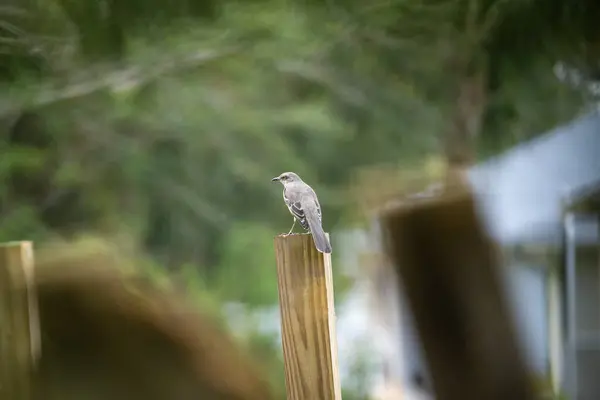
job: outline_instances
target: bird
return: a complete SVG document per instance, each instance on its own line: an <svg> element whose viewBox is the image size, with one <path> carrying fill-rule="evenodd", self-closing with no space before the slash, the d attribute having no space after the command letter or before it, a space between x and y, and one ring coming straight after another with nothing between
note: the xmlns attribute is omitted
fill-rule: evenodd
<svg viewBox="0 0 600 400"><path fill-rule="evenodd" d="M331 253L332 249L330 242L322 227L322 217L321 208L315 191L307 184L294 172L285 172L272 179L272 181L280 182L283 186L283 199L294 220L291 228L287 235L291 235L297 220L305 230L311 232L316 249L322 253Z"/></svg>

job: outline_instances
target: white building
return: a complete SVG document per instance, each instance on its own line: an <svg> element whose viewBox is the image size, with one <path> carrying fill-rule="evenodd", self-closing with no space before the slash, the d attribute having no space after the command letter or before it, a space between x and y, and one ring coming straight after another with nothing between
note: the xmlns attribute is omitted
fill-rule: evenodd
<svg viewBox="0 0 600 400"><path fill-rule="evenodd" d="M595 377L600 368L600 256L599 252L600 146L600 115L593 113L551 131L471 169L468 176L480 201L482 217L491 235L509 254L505 267L506 287L522 347L532 371L551 380L554 389L564 391L574 400L600 399L600 381ZM372 293L376 302L374 320L383 338L379 340L382 363L381 372L388 387L400 387L404 392L413 392L422 386L427 390L427 373L408 311L402 304L402 295L395 286L390 270L380 265L367 266L373 284ZM377 223L368 236L374 237L368 252L379 253ZM582 203L586 203L587 213L579 212Z"/></svg>

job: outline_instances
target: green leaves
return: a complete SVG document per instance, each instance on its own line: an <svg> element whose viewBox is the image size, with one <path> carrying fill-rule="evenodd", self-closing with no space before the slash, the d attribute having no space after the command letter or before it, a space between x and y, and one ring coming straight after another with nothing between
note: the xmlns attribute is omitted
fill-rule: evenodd
<svg viewBox="0 0 600 400"><path fill-rule="evenodd" d="M223 242L220 260L220 264L215 272L217 282L215 286L220 288L221 294L225 299L239 301L256 306L262 306L274 304L277 300L277 279L273 249L273 237L277 234L273 230L255 224L239 223L232 226Z"/></svg>
<svg viewBox="0 0 600 400"><path fill-rule="evenodd" d="M147 229L142 241L169 260L192 261L208 267L220 263L217 247L229 234L230 227L245 223L261 225L270 232L285 224L289 216L280 207L280 193L268 181L275 174L291 169L301 174L317 191L332 231L347 205L344 188L356 168L389 162L405 168L440 150L439 143L456 113L457 87L471 68L486 72L485 121L478 144L482 154L489 155L572 114L581 100L574 93L562 90L551 74L552 59L526 44L540 32L583 16L576 12L564 20L557 17L554 1L541 8L537 1L515 2L504 0L397 0L368 3L354 1L294 3L271 0L210 2L198 7L188 0L141 2L137 0L97 3L90 0L44 0L16 13L0 8L0 38L19 39L29 55L36 54L33 72L21 53L4 46L14 68L0 71L5 83L0 94L0 113L18 113L32 109L43 115L44 127L26 129L24 151L11 142L0 166L0 176L20 170L34 182L51 182L41 198L66 198L54 195L67 190L92 212L76 213L81 225L95 230L97 219ZM33 152L26 143L42 131L53 139L53 145ZM167 161L154 150L175 142L181 150ZM45 160L54 160L55 164L42 175Z"/></svg>

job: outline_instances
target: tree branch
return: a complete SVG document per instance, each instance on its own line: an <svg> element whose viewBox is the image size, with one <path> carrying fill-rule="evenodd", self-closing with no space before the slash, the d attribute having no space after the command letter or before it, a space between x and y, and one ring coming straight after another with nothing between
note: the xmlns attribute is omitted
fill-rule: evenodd
<svg viewBox="0 0 600 400"><path fill-rule="evenodd" d="M6 98L0 98L0 116L9 114L24 108L44 106L61 101L73 99L91 94L101 90L108 90L115 92L130 90L167 74L180 73L236 53L240 49L234 48L229 48L225 50L211 51L201 51L180 59L175 60L170 56L167 61L154 66L150 70L136 66L105 73L98 79L89 79L78 82L71 82L59 88L54 88L52 83L44 85L41 89L31 89L35 94L28 100L15 101L13 95ZM99 76L97 72L92 75Z"/></svg>

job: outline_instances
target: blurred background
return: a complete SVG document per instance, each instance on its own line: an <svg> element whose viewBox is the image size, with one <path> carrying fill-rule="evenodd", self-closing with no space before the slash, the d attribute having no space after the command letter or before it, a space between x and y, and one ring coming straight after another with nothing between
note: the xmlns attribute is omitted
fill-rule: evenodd
<svg viewBox="0 0 600 400"><path fill-rule="evenodd" d="M270 368L274 386L284 390L273 237L288 230L292 220L281 199L281 187L270 180L284 171L295 171L317 191L323 210L325 228L332 236L341 374L345 400L372 398L385 372L369 331L365 259L369 257L372 224L363 206L386 190L402 190L403 177L440 177L448 168L466 170L596 109L600 88L600 5L593 1L566 2L555 0L383 0L379 1L185 0L3 0L0 9L0 241L33 240L37 245L53 239L92 235L144 251L148 273L164 284L181 286L198 302L210 303ZM398 179L376 180L382 170ZM561 158L560 145L547 158ZM590 129L598 134L597 120Z"/></svg>

